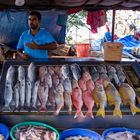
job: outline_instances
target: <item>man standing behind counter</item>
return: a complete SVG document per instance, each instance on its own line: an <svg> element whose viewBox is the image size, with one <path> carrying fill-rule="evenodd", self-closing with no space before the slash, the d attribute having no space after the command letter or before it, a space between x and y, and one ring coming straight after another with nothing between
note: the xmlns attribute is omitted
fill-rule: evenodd
<svg viewBox="0 0 140 140"><path fill-rule="evenodd" d="M40 28L41 16L41 14L37 11L34 11L30 12L28 19L29 30L23 32L21 36L20 37L17 47L17 53L22 59L26 60L30 58L48 58L48 50L52 50L57 49L58 44L57 44L52 35L43 28Z"/></svg>

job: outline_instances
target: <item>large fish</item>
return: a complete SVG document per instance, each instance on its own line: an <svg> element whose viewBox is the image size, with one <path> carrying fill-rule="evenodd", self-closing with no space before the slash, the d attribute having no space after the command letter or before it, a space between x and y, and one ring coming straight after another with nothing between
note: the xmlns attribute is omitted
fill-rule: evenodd
<svg viewBox="0 0 140 140"><path fill-rule="evenodd" d="M81 70L79 65L75 63L73 64L71 64L70 67L73 77L73 79L74 79L78 81L81 77Z"/></svg>
<svg viewBox="0 0 140 140"><path fill-rule="evenodd" d="M48 100L48 93L49 89L48 85L44 83L40 83L38 89L38 94L41 105L39 109L39 111L43 111L43 112L47 111L46 105Z"/></svg>
<svg viewBox="0 0 140 140"><path fill-rule="evenodd" d="M107 99L109 103L109 105L114 105L115 107L113 113L114 116L118 116L122 118L122 114L120 108L120 106L122 102L120 95L118 91L112 83L107 81L108 80L104 80L104 84L105 90L107 97Z"/></svg>
<svg viewBox="0 0 140 140"><path fill-rule="evenodd" d="M20 84L18 80L14 87L14 94L15 106L15 110L18 110L19 108L19 100L20 88Z"/></svg>
<svg viewBox="0 0 140 140"><path fill-rule="evenodd" d="M15 80L15 68L12 66L10 66L7 71L6 78L6 84L7 82L10 83L13 87L14 78Z"/></svg>
<svg viewBox="0 0 140 140"><path fill-rule="evenodd" d="M136 112L140 112L140 109L135 106L136 96L135 92L132 87L128 84L126 83L122 83L119 88L119 92L121 96L122 100L125 105L129 105L132 113L134 116Z"/></svg>
<svg viewBox="0 0 140 140"><path fill-rule="evenodd" d="M33 90L33 92L31 96L32 105L33 109L34 109L38 108L36 107L37 103L37 99L38 95L37 96L39 84L40 83L39 80L37 80L34 85Z"/></svg>
<svg viewBox="0 0 140 140"><path fill-rule="evenodd" d="M90 90L87 90L83 92L82 95L83 102L88 110L87 111L85 116L87 116L93 118L94 118L92 110L94 106L94 102L92 94Z"/></svg>
<svg viewBox="0 0 140 140"><path fill-rule="evenodd" d="M27 79L32 83L30 84L34 84L34 83L36 79L36 67L34 63L33 62L28 66Z"/></svg>
<svg viewBox="0 0 140 140"><path fill-rule="evenodd" d="M72 108L72 101L71 97L72 91L72 87L71 82L69 78L68 78L63 81L64 93L64 100L65 104L68 108L68 113L71 114Z"/></svg>
<svg viewBox="0 0 140 140"><path fill-rule="evenodd" d="M4 106L3 111L11 111L10 104L13 98L13 93L12 84L7 82L5 86L4 99Z"/></svg>
<svg viewBox="0 0 140 140"><path fill-rule="evenodd" d="M55 115L58 115L60 111L64 105L64 96L63 98L64 89L62 83L59 83L56 87L55 98L56 106L56 110Z"/></svg>
<svg viewBox="0 0 140 140"><path fill-rule="evenodd" d="M93 90L93 94L94 100L96 104L97 107L99 107L98 112L97 110L96 116L102 116L104 119L105 115L105 108L107 104L107 99L103 85L103 80L99 80L95 82L95 89Z"/></svg>
<svg viewBox="0 0 140 140"><path fill-rule="evenodd" d="M77 82L77 80L72 80L72 90L73 88L72 93L72 102L74 106L76 109L76 113L74 117L75 118L79 117L83 118L84 116L82 111L83 101L82 96L82 92Z"/></svg>
<svg viewBox="0 0 140 140"><path fill-rule="evenodd" d="M32 89L32 85L30 80L27 80L26 85L26 105L29 110L30 110L31 104L31 98L32 94L31 89ZM21 99L22 99L22 98L21 97Z"/></svg>
<svg viewBox="0 0 140 140"><path fill-rule="evenodd" d="M18 69L18 80L21 81L24 79L25 79L25 68L23 66L19 66Z"/></svg>
<svg viewBox="0 0 140 140"><path fill-rule="evenodd" d="M62 65L61 69L62 75L62 79L70 78L71 77L70 74L70 69L68 64L64 64L66 65Z"/></svg>

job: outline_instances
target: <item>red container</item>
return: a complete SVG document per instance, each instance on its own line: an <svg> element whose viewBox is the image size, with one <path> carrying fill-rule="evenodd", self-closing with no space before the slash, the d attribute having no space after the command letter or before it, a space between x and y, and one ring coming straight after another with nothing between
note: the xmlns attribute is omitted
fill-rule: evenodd
<svg viewBox="0 0 140 140"><path fill-rule="evenodd" d="M76 51L77 55L77 57L88 57L90 54L90 47L91 45L87 43L88 44L84 44L80 43L82 44L78 43L80 44L75 44Z"/></svg>

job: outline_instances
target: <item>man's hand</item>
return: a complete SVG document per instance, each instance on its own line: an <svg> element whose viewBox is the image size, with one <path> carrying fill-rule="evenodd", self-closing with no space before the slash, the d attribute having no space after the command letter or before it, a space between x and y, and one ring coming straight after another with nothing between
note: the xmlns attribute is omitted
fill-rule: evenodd
<svg viewBox="0 0 140 140"><path fill-rule="evenodd" d="M28 60L29 59L29 55L23 53L19 51L16 53L24 60Z"/></svg>
<svg viewBox="0 0 140 140"><path fill-rule="evenodd" d="M26 47L27 46L32 49L38 49L38 45L33 41L32 43L26 43Z"/></svg>

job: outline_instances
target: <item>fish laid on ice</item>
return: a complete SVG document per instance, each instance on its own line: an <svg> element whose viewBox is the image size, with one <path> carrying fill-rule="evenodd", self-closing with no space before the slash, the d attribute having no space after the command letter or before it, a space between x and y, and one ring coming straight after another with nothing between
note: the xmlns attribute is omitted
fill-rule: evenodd
<svg viewBox="0 0 140 140"><path fill-rule="evenodd" d="M113 113L114 116L118 116L122 118L122 114L120 108L120 106L122 102L120 95L118 91L112 83L107 81L108 80L104 80L104 84L105 90L107 97L107 99L109 103L109 105L114 105L115 107Z"/></svg>
<svg viewBox="0 0 140 140"><path fill-rule="evenodd" d="M84 116L82 110L81 110L83 105L82 92L77 82L77 80L72 80L72 90L73 88L72 93L72 102L74 106L76 109L76 113L74 117L75 118L79 117L83 118Z"/></svg>
<svg viewBox="0 0 140 140"><path fill-rule="evenodd" d="M73 79L77 80L78 81L81 77L81 70L79 65L75 63L73 64L70 65L71 72L72 70Z"/></svg>
<svg viewBox="0 0 140 140"><path fill-rule="evenodd" d="M56 106L56 110L55 115L58 115L60 111L64 105L64 96L63 98L64 89L62 83L59 83L56 87L55 98Z"/></svg>
<svg viewBox="0 0 140 140"><path fill-rule="evenodd" d="M94 100L92 94L90 90L87 90L83 92L82 95L83 102L88 110L87 111L85 116L89 117L94 118L92 110L94 106Z"/></svg>
<svg viewBox="0 0 140 140"><path fill-rule="evenodd" d="M97 107L99 107L98 112L97 110L96 116L102 116L104 119L105 115L105 108L107 104L107 99L105 91L103 85L103 81L101 80L99 80L95 82L95 89L93 90L93 94L94 100L96 104Z"/></svg>
<svg viewBox="0 0 140 140"><path fill-rule="evenodd" d="M124 104L125 105L129 105L132 113L134 116L136 112L140 112L140 109L135 106L136 96L134 89L128 84L126 83L122 83L119 88L119 92L121 96L122 100Z"/></svg>

